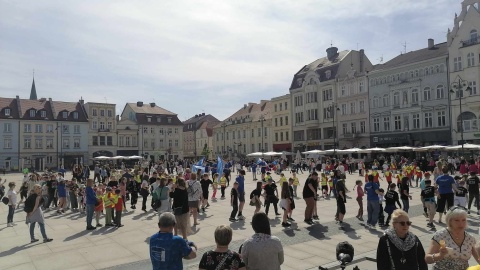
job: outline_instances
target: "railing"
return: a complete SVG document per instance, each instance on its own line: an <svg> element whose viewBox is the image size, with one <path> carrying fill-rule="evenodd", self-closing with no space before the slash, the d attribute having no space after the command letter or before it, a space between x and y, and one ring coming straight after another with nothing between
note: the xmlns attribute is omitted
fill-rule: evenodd
<svg viewBox="0 0 480 270"><path fill-rule="evenodd" d="M466 47L478 44L479 43L479 39L478 36L473 38L472 38L466 41L461 41L462 45L462 47Z"/></svg>

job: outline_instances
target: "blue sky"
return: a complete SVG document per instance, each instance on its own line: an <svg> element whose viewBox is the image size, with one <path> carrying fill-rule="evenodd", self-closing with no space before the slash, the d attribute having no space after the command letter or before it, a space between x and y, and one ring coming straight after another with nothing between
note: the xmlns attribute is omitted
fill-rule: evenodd
<svg viewBox="0 0 480 270"><path fill-rule="evenodd" d="M38 96L73 102L83 97L84 101L116 103L119 115L126 102L155 102L160 106L177 113L182 121L198 113L210 113L222 120L241 108L244 104L287 94L293 75L304 65L326 55L325 49L332 43L341 50L363 49L372 63L379 63L381 56L386 62L400 53L407 42L407 52L426 47L428 38L434 38L436 43L445 42L447 29L452 27L454 14L461 11L461 1L445 0L332 0L301 1L267 0L137 1L26 1L0 0L0 96L28 98L34 69Z"/></svg>

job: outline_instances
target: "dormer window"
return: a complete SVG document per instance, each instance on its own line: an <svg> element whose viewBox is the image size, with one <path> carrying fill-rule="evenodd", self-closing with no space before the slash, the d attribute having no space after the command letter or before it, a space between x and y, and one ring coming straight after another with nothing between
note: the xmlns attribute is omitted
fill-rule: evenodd
<svg viewBox="0 0 480 270"><path fill-rule="evenodd" d="M36 113L37 112L33 109L29 111L29 113L30 117L35 117Z"/></svg>
<svg viewBox="0 0 480 270"><path fill-rule="evenodd" d="M46 111L41 111L40 113L42 118L46 118Z"/></svg>
<svg viewBox="0 0 480 270"><path fill-rule="evenodd" d="M65 120L68 116L68 112L64 111L62 114L62 116Z"/></svg>
<svg viewBox="0 0 480 270"><path fill-rule="evenodd" d="M7 107L4 111L4 115L6 116L10 116L11 112L12 111L8 108Z"/></svg>
<svg viewBox="0 0 480 270"><path fill-rule="evenodd" d="M157 122L160 123L161 122L161 118L159 117L157 117Z"/></svg>
<svg viewBox="0 0 480 270"><path fill-rule="evenodd" d="M78 112L73 112L73 117L74 119L78 119Z"/></svg>
<svg viewBox="0 0 480 270"><path fill-rule="evenodd" d="M171 123L172 118L171 120L171 118L167 118L167 122L170 123Z"/></svg>
<svg viewBox="0 0 480 270"><path fill-rule="evenodd" d="M147 117L147 122L151 122L151 117Z"/></svg>

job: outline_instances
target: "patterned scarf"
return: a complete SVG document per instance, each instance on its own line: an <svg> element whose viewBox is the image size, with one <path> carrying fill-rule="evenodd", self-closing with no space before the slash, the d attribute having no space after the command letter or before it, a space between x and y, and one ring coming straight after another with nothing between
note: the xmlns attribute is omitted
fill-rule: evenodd
<svg viewBox="0 0 480 270"><path fill-rule="evenodd" d="M387 229L386 231L385 229L385 234L389 239L400 251L404 251L405 252L411 249L416 243L416 239L414 234L409 232L408 232L406 237L405 240L400 239L397 235L394 229Z"/></svg>

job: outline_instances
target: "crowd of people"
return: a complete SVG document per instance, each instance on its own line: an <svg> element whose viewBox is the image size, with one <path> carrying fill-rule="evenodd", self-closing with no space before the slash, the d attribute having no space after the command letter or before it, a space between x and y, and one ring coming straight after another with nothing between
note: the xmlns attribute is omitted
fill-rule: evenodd
<svg viewBox="0 0 480 270"><path fill-rule="evenodd" d="M253 217L265 218L268 224L268 214L272 204L275 216L282 216L282 227L290 227L295 220L293 214L296 202L302 198L305 203L304 222L310 225L319 224L319 212L316 207L320 200L334 199L336 203L335 219L340 227L344 227L345 205L350 190L345 175L354 173L358 168L358 177L365 180L356 180L353 189L358 206L357 218L363 222L364 210L363 198L366 197L367 213L366 226L373 230L378 224L387 229L392 221L392 229L388 229L382 242L399 248L395 236L404 240L405 231L399 232L412 224L402 219L408 219L409 202L412 198L410 188L420 188L424 214L429 220L427 226L435 231L435 216L438 215L438 223L443 223L443 214L448 227L452 220L448 213L454 209L470 214L472 202L479 215L479 193L480 181L477 176L480 166L480 159L440 159L433 163L423 158L419 161L393 157L367 163L361 160L324 158L290 162L280 159L268 161L263 158L251 161L224 161L223 170L218 171L216 162L204 161L198 169L193 161L148 163L138 164L129 170L125 165L115 166L95 164L92 178L88 167L72 166L72 179L67 179L63 170L56 173L26 173L19 191L20 199L18 201L15 182L9 183L4 202L9 208L7 219L8 226L14 226L13 217L16 208L22 203L30 226L31 243L38 241L34 236L34 227L38 224L45 242L53 241L45 232L43 211L53 211L62 216L68 209L86 215L86 230L93 230L103 226L101 219L103 215L105 226L121 228L122 213L128 211L127 202L134 211L141 196L141 209L146 212L151 209L158 212L160 233L167 233L155 241L166 238L181 243L175 246L183 246L180 258L195 257L195 245L187 241L193 226L199 225L198 215L210 207L210 202L217 200L217 191L220 187L219 199L228 199L233 210L227 220L233 222L246 219L243 213L246 200L245 175L249 172L253 174L253 180L257 181L255 189L249 191L249 204L255 208ZM231 228L223 225L215 235L217 252L229 254L227 259L217 260L223 256L206 255L202 258L201 269L216 269L209 266L228 262L235 263L240 270L244 265L249 269L260 263L242 255L261 253L252 243L274 238L264 226L250 242L245 242L240 256L234 258L228 250L228 244L231 240ZM431 251L425 255L425 262L429 263L429 254L436 264L435 269L443 269L439 262L447 256L434 237ZM151 251L152 262L156 260L168 262L167 256L158 249ZM304 181L299 181L298 174L309 174ZM283 262L283 252L279 251L278 264ZM395 263L398 258L390 256L390 263ZM296 190L303 185L301 194ZM418 241L410 237L409 243ZM237 172L233 182L232 179L236 168ZM146 205L151 195L151 204ZM156 245L151 239L151 248ZM230 190L227 198L226 189Z"/></svg>

